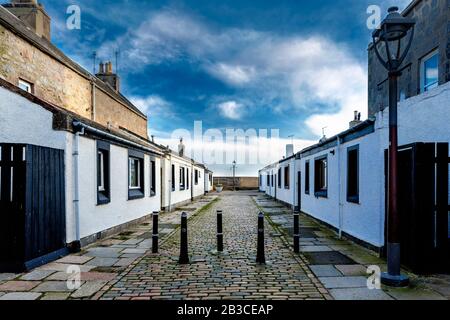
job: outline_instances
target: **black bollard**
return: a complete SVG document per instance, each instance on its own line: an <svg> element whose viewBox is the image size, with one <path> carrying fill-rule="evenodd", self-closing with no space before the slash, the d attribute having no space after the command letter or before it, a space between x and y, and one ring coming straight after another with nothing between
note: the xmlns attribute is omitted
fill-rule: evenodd
<svg viewBox="0 0 450 320"><path fill-rule="evenodd" d="M265 259L264 240L264 214L261 212L258 217L258 229L257 250L257 255L256 262L260 264L264 264L266 263Z"/></svg>
<svg viewBox="0 0 450 320"><path fill-rule="evenodd" d="M183 211L181 218L181 234L180 247L180 251L179 264L189 264L188 247L188 243L187 222L187 213Z"/></svg>
<svg viewBox="0 0 450 320"><path fill-rule="evenodd" d="M158 253L158 237L159 239L158 230L158 224L159 212L154 211L152 215L153 219L153 223L152 242L152 253Z"/></svg>
<svg viewBox="0 0 450 320"><path fill-rule="evenodd" d="M217 213L217 251L219 252L223 252L223 214L222 210L218 210Z"/></svg>
<svg viewBox="0 0 450 320"><path fill-rule="evenodd" d="M294 252L296 253L300 253L300 238L299 219L299 214L300 213L296 212L294 214L294 236L293 234L294 240Z"/></svg>

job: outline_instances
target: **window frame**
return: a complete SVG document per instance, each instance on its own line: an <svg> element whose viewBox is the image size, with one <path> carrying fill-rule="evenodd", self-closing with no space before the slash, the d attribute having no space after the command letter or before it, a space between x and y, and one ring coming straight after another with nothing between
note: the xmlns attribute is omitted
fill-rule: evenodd
<svg viewBox="0 0 450 320"><path fill-rule="evenodd" d="M310 162L309 160L305 162L305 189L304 193L307 195L310 195Z"/></svg>
<svg viewBox="0 0 450 320"><path fill-rule="evenodd" d="M35 93L34 92L34 84L31 82L21 78L19 78L18 81L18 87L22 90L31 94ZM29 90L23 88L23 86L28 88Z"/></svg>
<svg viewBox="0 0 450 320"><path fill-rule="evenodd" d="M420 86L420 93L424 93L429 91L438 86L439 86L439 54L439 48L436 48L426 55L421 58L419 62L420 68L420 76L419 80ZM436 82L434 82L430 84L425 84L426 80L426 73L425 66L426 62L430 60L435 57L437 57L437 67L438 73Z"/></svg>
<svg viewBox="0 0 450 320"><path fill-rule="evenodd" d="M358 204L359 204L359 184L360 180L359 173L360 175L359 154L359 145L355 145L347 148L347 198L347 202ZM352 152L356 152L356 176L355 174L356 181L355 185L356 191L355 189L355 194L350 194L350 164L351 164L349 160L350 158L350 153Z"/></svg>
<svg viewBox="0 0 450 320"><path fill-rule="evenodd" d="M145 157L143 152L138 151L129 149L128 152L128 200L133 200L143 198L145 197L145 165L144 167L145 161ZM138 165L137 170L138 186L131 186L131 161L137 161Z"/></svg>
<svg viewBox="0 0 450 320"><path fill-rule="evenodd" d="M194 176L195 174L194 179L194 184L197 185L199 184L199 170L195 169L194 168L195 172L194 170L195 173Z"/></svg>
<svg viewBox="0 0 450 320"><path fill-rule="evenodd" d="M174 192L176 191L176 168L175 164L172 164L171 167L171 191Z"/></svg>
<svg viewBox="0 0 450 320"><path fill-rule="evenodd" d="M156 158L152 157L151 156L149 164L150 166L149 170L150 172L150 187L149 189L150 193L150 197L155 197L156 195Z"/></svg>
<svg viewBox="0 0 450 320"><path fill-rule="evenodd" d="M179 187L180 191L182 191L186 190L186 176L185 178L186 172L186 168L182 166L180 166L179 171Z"/></svg>
<svg viewBox="0 0 450 320"><path fill-rule="evenodd" d="M278 170L278 177L277 181L278 189L281 189L282 187L282 170L281 166Z"/></svg>
<svg viewBox="0 0 450 320"><path fill-rule="evenodd" d="M284 167L284 189L289 190L290 188L290 165L288 165Z"/></svg>
<svg viewBox="0 0 450 320"><path fill-rule="evenodd" d="M314 159L314 193L316 197L327 198L328 196L328 155L324 155L318 157ZM325 170L324 172L325 176L324 180L325 184L325 188L319 188L318 184L320 179L319 172L320 166L319 168L317 164L321 162L325 162L326 166L325 165Z"/></svg>
<svg viewBox="0 0 450 320"><path fill-rule="evenodd" d="M190 171L188 167L186 169L186 190L189 190L190 188Z"/></svg>
<svg viewBox="0 0 450 320"><path fill-rule="evenodd" d="M110 203L111 199L110 176L111 178L110 169L110 158L111 160L110 151L110 144L104 141L97 140L96 147L96 164L97 180L96 187L97 201L97 205L104 205ZM99 169L99 156L101 154L103 159L101 167ZM103 182L103 187L104 188L100 189L101 185L99 178L99 173Z"/></svg>

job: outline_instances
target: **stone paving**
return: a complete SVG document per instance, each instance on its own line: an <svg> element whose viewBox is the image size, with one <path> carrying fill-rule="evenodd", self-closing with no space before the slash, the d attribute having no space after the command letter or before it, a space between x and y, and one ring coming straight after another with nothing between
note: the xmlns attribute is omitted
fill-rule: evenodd
<svg viewBox="0 0 450 320"><path fill-rule="evenodd" d="M50 300L87 299L99 292L102 288L110 283L114 283L120 278L122 273L137 259L145 255L152 245L151 236L152 224L151 217L141 224L131 228L122 233L98 242L83 249L80 253L64 257L56 261L40 267L24 274L10 274L0 273L0 300ZM199 199L176 211L160 214L160 241L162 242L172 234L178 227L180 223L180 213L186 209L189 218L196 215L199 211L217 198L214 194ZM71 275L68 271L70 266L77 266L80 270L81 287L77 289L69 289L67 283Z"/></svg>
<svg viewBox="0 0 450 320"><path fill-rule="evenodd" d="M450 299L450 275L419 276L403 271L409 275L411 280L410 287L401 289L382 286L382 290L368 290L367 285L367 267L373 265L379 266L382 271L386 271L386 262L378 257L375 253L352 242L344 239L339 239L337 234L315 220L305 215L300 215L301 255L307 262L309 267L336 300L437 300ZM263 194L259 194L252 198L258 206L266 215L283 236L288 246L292 246L293 222L293 215L291 210Z"/></svg>
<svg viewBox="0 0 450 320"><path fill-rule="evenodd" d="M289 249L266 221L266 265L259 265L255 263L256 247L257 215L259 211L249 193L242 192L238 193L224 193L218 202L191 220L188 225L189 245L191 263L187 265L178 265L180 233L174 234L166 243L161 246L159 254L148 254L132 266L127 274L104 292L94 297L104 300L120 299L135 300L170 299L202 300L217 299L271 299L275 300L331 299L327 291L309 269L303 260ZM216 253L216 209L223 210L225 252L221 254Z"/></svg>

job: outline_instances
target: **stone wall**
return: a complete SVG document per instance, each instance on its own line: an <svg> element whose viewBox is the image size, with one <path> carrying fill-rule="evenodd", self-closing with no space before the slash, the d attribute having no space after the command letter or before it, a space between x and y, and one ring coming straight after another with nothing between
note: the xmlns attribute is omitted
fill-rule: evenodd
<svg viewBox="0 0 450 320"><path fill-rule="evenodd" d="M235 183L236 189L241 190L257 190L258 188L258 178L256 177L236 177L235 179ZM213 178L215 187L218 183L223 185L225 190L232 190L233 188L233 177L215 177Z"/></svg>
<svg viewBox="0 0 450 320"><path fill-rule="evenodd" d="M132 110L99 88L95 89L95 116L92 100L92 83L88 77L72 69L50 56L4 27L0 24L0 77L15 85L21 79L33 84L33 94L48 102L76 113L81 116L107 126L108 122L116 128L124 128L147 139L147 119L143 116Z"/></svg>
<svg viewBox="0 0 450 320"><path fill-rule="evenodd" d="M447 47L450 42L450 0L421 0L407 13L407 17L415 19L416 21L415 33L412 45L403 65L404 67L399 82L398 92L404 91L406 98L420 94L420 66L421 58L427 55L435 49L439 48L439 84L442 84L450 80L450 71L448 67L450 60L447 54ZM368 56L368 76L369 88L368 97L369 115L373 115L382 110L388 106L388 89L387 72L384 67L380 64L373 49L369 47Z"/></svg>

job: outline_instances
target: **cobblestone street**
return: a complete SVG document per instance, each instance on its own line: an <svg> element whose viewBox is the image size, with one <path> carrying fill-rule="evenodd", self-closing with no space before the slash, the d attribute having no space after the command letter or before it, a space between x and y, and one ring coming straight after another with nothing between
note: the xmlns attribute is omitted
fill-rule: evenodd
<svg viewBox="0 0 450 320"><path fill-rule="evenodd" d="M121 279L113 285L102 295L95 298L106 299L289 299L324 299L331 298L320 282L309 270L304 262L289 249L267 221L265 225L266 233L266 252L267 266L256 265L256 230L258 209L248 192L225 194L211 206L191 219L188 224L189 242L189 251L191 258L191 265L178 265L180 235L178 231L160 247L160 253L156 255L150 254L137 261ZM219 255L215 253L216 243L216 209L223 209L225 253Z"/></svg>

